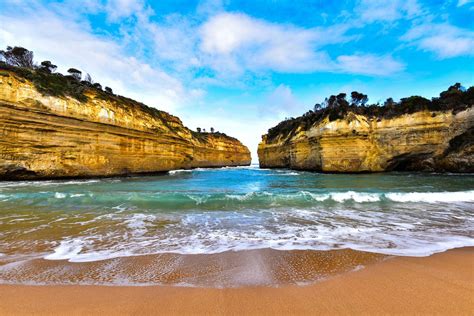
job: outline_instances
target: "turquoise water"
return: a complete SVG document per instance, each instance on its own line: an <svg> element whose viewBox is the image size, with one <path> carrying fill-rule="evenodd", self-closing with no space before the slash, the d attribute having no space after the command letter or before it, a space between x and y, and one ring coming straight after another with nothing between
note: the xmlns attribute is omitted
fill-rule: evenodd
<svg viewBox="0 0 474 316"><path fill-rule="evenodd" d="M11 262L33 258L79 262L97 261L112 258L162 253L205 254L239 250L271 248L280 250L301 249L325 250L346 248L395 255L424 256L455 247L474 245L474 175L398 173L349 175L325 174L286 170L266 170L252 167L174 171L162 176L84 180L5 182L0 182L0 261Z"/></svg>

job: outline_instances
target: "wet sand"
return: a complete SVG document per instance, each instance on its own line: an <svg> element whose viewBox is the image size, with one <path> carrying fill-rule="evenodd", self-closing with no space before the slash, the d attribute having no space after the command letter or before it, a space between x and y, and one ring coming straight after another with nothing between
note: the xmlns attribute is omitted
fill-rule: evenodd
<svg viewBox="0 0 474 316"><path fill-rule="evenodd" d="M66 260L46 260L42 258L27 260L11 261L6 257L6 262L0 259L0 283L15 284L65 285L75 284L80 285L172 285L218 288L225 288L251 286L277 286L306 284L360 268L388 258L384 255L347 249L322 251L306 250L281 250L267 249L233 251L211 254L187 254L167 253L125 257L89 262L70 262Z"/></svg>
<svg viewBox="0 0 474 316"><path fill-rule="evenodd" d="M470 315L474 314L474 247L453 250L423 258L397 257L368 264L365 269L333 275L326 279L306 286L287 285L278 287L254 286L221 289L160 286L82 286L76 285L66 286L52 285L46 286L0 285L0 314L14 315L29 314L99 314L103 315L116 314L170 314L191 315L208 314L231 315L245 315L338 314L419 314Z"/></svg>

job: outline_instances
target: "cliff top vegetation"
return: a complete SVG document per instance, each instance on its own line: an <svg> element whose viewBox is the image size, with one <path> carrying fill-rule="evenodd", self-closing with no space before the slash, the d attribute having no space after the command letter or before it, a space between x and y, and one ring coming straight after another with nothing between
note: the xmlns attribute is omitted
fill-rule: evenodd
<svg viewBox="0 0 474 316"><path fill-rule="evenodd" d="M148 106L142 103L126 97L115 94L109 86L103 89L101 84L93 81L91 77L87 72L84 77L80 70L74 68L70 68L67 75L56 72L57 66L48 61L43 61L38 64L33 61L34 53L23 47L14 47L8 46L6 50L0 50L0 70L13 72L17 77L31 81L39 92L45 95L60 97L71 97L81 102L87 102L89 98L87 94L88 91L94 93L97 97L114 103L119 106L138 109L162 120L171 130L173 128L167 123L172 122L182 124L178 118L165 112Z"/></svg>
<svg viewBox="0 0 474 316"><path fill-rule="evenodd" d="M447 89L447 90L440 93L439 97L435 97L430 100L420 96L411 96L406 98L402 98L398 103L389 97L384 103L368 104L368 96L362 93L355 91L352 92L349 100L344 92L337 95L332 95L321 104L316 104L313 109L298 117L284 120L274 127L268 130L267 140L272 141L280 136L285 138L292 135L299 128L307 131L310 127L328 117L329 121L333 121L345 117L349 112L379 119L386 118L391 118L405 114L409 114L421 111L452 111L456 113L468 108L474 104L474 86L466 89L458 82Z"/></svg>

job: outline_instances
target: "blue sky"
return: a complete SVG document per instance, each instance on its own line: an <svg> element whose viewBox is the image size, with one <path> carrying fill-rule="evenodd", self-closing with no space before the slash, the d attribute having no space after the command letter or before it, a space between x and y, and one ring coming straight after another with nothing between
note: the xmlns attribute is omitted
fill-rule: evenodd
<svg viewBox="0 0 474 316"><path fill-rule="evenodd" d="M399 98L411 95L434 96L455 82L470 86L474 84L474 0L434 1L409 0L311 1L259 0L253 1L164 1L126 0L92 1L36 1L0 0L0 47L19 45L33 50L37 61L52 60L62 72L72 66L90 74L94 80L112 88L118 93L179 116L188 127L214 128L240 139L251 148L254 160L260 136L285 117L298 116L329 95L356 90L368 94L370 102L382 101L389 97Z"/></svg>

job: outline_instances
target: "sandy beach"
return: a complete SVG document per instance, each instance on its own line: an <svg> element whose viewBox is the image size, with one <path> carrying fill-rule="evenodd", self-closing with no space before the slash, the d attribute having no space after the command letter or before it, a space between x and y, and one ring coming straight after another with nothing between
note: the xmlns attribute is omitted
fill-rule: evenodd
<svg viewBox="0 0 474 316"><path fill-rule="evenodd" d="M0 285L0 314L5 315L38 314L89 314L114 315L121 314L154 314L205 315L209 314L228 315L243 315L336 314L418 314L468 315L474 313L474 247L468 247L420 258L412 257L396 257L370 264L361 270L343 273L306 286L254 287L227 288L223 289L162 286L55 286Z"/></svg>

